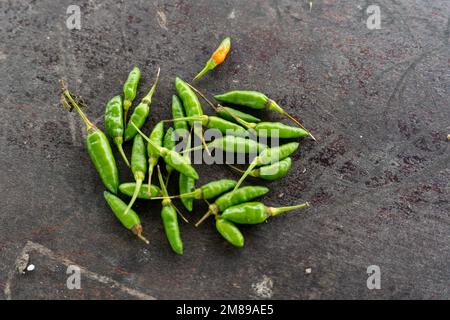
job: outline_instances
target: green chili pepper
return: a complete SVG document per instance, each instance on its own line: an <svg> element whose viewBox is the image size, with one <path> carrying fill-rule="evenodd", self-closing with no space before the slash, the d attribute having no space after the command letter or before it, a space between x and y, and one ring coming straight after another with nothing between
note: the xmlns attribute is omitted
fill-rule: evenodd
<svg viewBox="0 0 450 320"><path fill-rule="evenodd" d="M135 179L136 183L136 187L134 193L130 202L125 212L126 215L134 203L137 198L146 175L147 169L146 148L143 139L140 135L136 135L134 138L131 161L131 169Z"/></svg>
<svg viewBox="0 0 450 320"><path fill-rule="evenodd" d="M207 144L209 149L217 149L222 150L226 152L237 153L245 153L249 154L254 153L258 153L263 150L268 148L266 145L259 143L255 140L242 137L232 136L222 136L224 137L217 138L211 142ZM182 152L184 153L204 148L203 146L200 146L185 150Z"/></svg>
<svg viewBox="0 0 450 320"><path fill-rule="evenodd" d="M149 241L142 235L143 229L139 218L137 214L133 210L129 210L126 214L124 213L127 206L121 199L114 195L106 191L104 193L104 197L108 204L111 209L117 218L122 224L124 227L132 231L135 235L149 245Z"/></svg>
<svg viewBox="0 0 450 320"><path fill-rule="evenodd" d="M85 105L84 104L81 99L73 96L66 88L63 81L60 82L62 91L61 100L62 105L70 111L74 109L78 112L86 127L87 134L86 143L89 155L103 183L108 190L116 194L118 189L119 181L118 172L115 159L112 152L109 142L105 134L94 125L85 115L81 110L79 104Z"/></svg>
<svg viewBox="0 0 450 320"><path fill-rule="evenodd" d="M162 192L164 197L166 197L162 202L162 208L161 215L166 235L167 238L171 246L173 251L181 255L183 252L183 243L181 238L180 233L177 214L176 210L170 199L165 185L160 171L158 166L158 176L161 187Z"/></svg>
<svg viewBox="0 0 450 320"><path fill-rule="evenodd" d="M135 66L129 74L127 79L123 86L124 100L123 106L124 108L124 123L127 123L127 117L128 111L130 108L134 99L135 99L137 93L137 89L141 75L140 69L139 68Z"/></svg>
<svg viewBox="0 0 450 320"><path fill-rule="evenodd" d="M104 123L106 132L109 137L113 140L126 164L129 168L130 164L123 150L123 132L124 134L123 111L122 100L121 96L115 96L107 103L105 113L105 118Z"/></svg>
<svg viewBox="0 0 450 320"><path fill-rule="evenodd" d="M214 53L213 53L211 57L207 62L205 66L201 72L194 78L194 81L198 79L209 71L212 70L222 63L226 58L231 48L231 41L230 37L226 37L221 43Z"/></svg>
<svg viewBox="0 0 450 320"><path fill-rule="evenodd" d="M180 194L191 193L195 188L195 184L196 180L183 174L179 174L179 188ZM190 212L192 211L193 207L193 198L183 197L181 201L184 207ZM184 158L190 163L190 158L189 153L185 153L187 154L184 154ZM187 145L191 145L191 135L189 135L187 143Z"/></svg>
<svg viewBox="0 0 450 320"><path fill-rule="evenodd" d="M164 123L159 121L155 126L150 134L149 138L147 147L148 161L148 170L149 174L148 181L148 186L150 186L153 172L154 168L158 162L160 155L159 148L161 148L163 144L164 132ZM136 130L140 132L139 128L136 127ZM132 126L135 124L131 122ZM152 142L150 144L149 140ZM145 138L147 137L142 136Z"/></svg>
<svg viewBox="0 0 450 320"><path fill-rule="evenodd" d="M219 197L214 203L209 205L208 212L197 222L195 226L199 226L202 222L212 214L217 215L221 212L230 207L238 204L247 202L263 195L267 193L270 190L266 187L262 186L247 186L238 189L234 191L231 191Z"/></svg>
<svg viewBox="0 0 450 320"><path fill-rule="evenodd" d="M229 107L219 105L217 108L217 114L221 117L229 121L231 121L236 122L236 118L238 118L250 123L258 123L262 121L258 118L254 116Z"/></svg>
<svg viewBox="0 0 450 320"><path fill-rule="evenodd" d="M299 126L302 128L315 140L311 133L306 129L295 119L282 108L273 100L268 98L267 96L262 93L254 91L232 91L219 95L213 96L218 101L224 103L231 103L237 105L245 106L254 109L265 109L272 110L285 116L289 118Z"/></svg>
<svg viewBox="0 0 450 320"><path fill-rule="evenodd" d="M176 95L172 95L172 117L174 120L174 126L177 137L178 138L182 137L182 139L185 139L189 133L189 129L187 121L183 120L178 120L185 118L185 115L183 106L181 100Z"/></svg>
<svg viewBox="0 0 450 320"><path fill-rule="evenodd" d="M142 184L142 185L137 196L137 198L141 199L152 200L153 198L162 196L162 194L160 188L154 185L150 185L150 194L148 191L148 185L146 184ZM136 189L136 185L135 181L130 183L124 183L119 185L119 188L120 192L130 197L132 197L133 196Z"/></svg>
<svg viewBox="0 0 450 320"><path fill-rule="evenodd" d="M308 202L293 206L279 207L278 208L265 206L262 202L250 202L241 204L231 207L227 208L221 215L221 217L229 221L240 224L257 224L261 223L265 221L270 217L275 216L284 212L292 211L297 209L310 207Z"/></svg>
<svg viewBox="0 0 450 320"><path fill-rule="evenodd" d="M238 228L231 222L224 219L217 215L216 216L216 228L218 231L222 236L224 238L231 244L239 248L244 246L244 237Z"/></svg>
<svg viewBox="0 0 450 320"><path fill-rule="evenodd" d="M175 149L175 145L174 136L173 138L174 131L172 127L169 127L166 132L164 136L163 143L163 147L167 148L169 150L173 150ZM168 173L166 185L169 180L170 175L173 170L173 168L169 165L166 164L166 169Z"/></svg>
<svg viewBox="0 0 450 320"><path fill-rule="evenodd" d="M151 88L149 93L142 99L140 104L135 108L126 127L125 132L125 141L131 140L137 133L136 129L129 123L133 122L138 128L142 128L149 114L153 95L159 80L160 68L158 70L155 82Z"/></svg>
<svg viewBox="0 0 450 320"><path fill-rule="evenodd" d="M236 185L234 190L236 190L241 184L253 169L257 166L268 165L282 160L288 157L298 149L299 143L295 142L291 142L283 145L271 148L267 148L260 153L257 157L255 157Z"/></svg>
<svg viewBox="0 0 450 320"><path fill-rule="evenodd" d="M173 167L174 169L183 174L193 178L197 180L199 178L198 174L195 169L191 166L190 162L177 152L159 146L152 141L141 131L137 129L138 133L152 146L163 159L166 163Z"/></svg>
<svg viewBox="0 0 450 320"><path fill-rule="evenodd" d="M290 157L289 157L277 162L270 165L260 167L250 171L249 174L250 176L267 180L272 181L280 179L286 176L292 165L292 161ZM245 171L239 169L231 165L228 165L239 172L244 173Z"/></svg>

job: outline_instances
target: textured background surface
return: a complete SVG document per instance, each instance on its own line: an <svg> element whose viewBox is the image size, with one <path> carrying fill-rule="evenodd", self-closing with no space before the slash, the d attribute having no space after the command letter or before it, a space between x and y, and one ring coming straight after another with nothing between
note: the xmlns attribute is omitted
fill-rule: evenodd
<svg viewBox="0 0 450 320"><path fill-rule="evenodd" d="M244 1L80 1L83 29L71 31L66 28L66 7L74 1L4 1L0 2L0 88L1 128L0 298L134 298L93 280L82 280L83 291L71 292L65 288L65 267L60 265L63 257L137 291L159 298L282 298L295 299L334 298L450 298L449 201L449 71L450 1L376 1L381 8L382 30L366 29L366 9L371 1L315 1L311 13L307 2L286 0ZM107 98L120 93L122 84L133 63L143 68L140 97L151 85L157 65L162 67L162 79L155 95L148 127L168 116L175 74L190 80L225 34L233 37L233 49L227 62L198 85L212 93L241 87L264 91L310 127L320 142L303 141L291 174L282 181L270 183L271 192L263 200L270 205L295 204L299 198L309 199L314 207L303 214L289 214L263 225L242 228L246 238L246 247L239 251L226 244L214 230L211 220L197 230L191 225L181 225L186 252L181 258L173 254L166 243L159 215L160 205L139 202L135 209L141 213L145 230L152 243L148 247L123 230L106 206L102 196L103 187L88 158L83 142L83 129L78 118L59 107L58 79L62 78L88 102L87 114L102 125L102 115ZM37 270L22 277L12 274L15 260L28 240L49 248L58 258L52 260L36 251L29 255ZM199 167L201 183L217 178L234 176L226 167L213 165ZM368 265L380 265L383 289L370 291L366 286ZM121 180L131 180L131 176L121 163ZM194 219L204 212L205 206L198 204ZM268 119L278 120L283 118L267 114ZM311 275L304 274L307 267L313 268Z"/></svg>

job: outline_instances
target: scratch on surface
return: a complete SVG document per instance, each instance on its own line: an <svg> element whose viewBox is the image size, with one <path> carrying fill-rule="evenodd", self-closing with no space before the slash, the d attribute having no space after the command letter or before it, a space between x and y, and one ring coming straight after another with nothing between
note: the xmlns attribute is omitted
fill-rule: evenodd
<svg viewBox="0 0 450 320"><path fill-rule="evenodd" d="M262 298L266 298L268 299L272 297L273 293L273 280L267 276L263 274L263 279L259 282L252 284L252 287L257 296Z"/></svg>
<svg viewBox="0 0 450 320"><path fill-rule="evenodd" d="M158 10L157 13L158 17L157 18L158 23L161 28L167 31L168 30L167 25L167 18L164 12Z"/></svg>
<svg viewBox="0 0 450 320"><path fill-rule="evenodd" d="M75 265L79 267L82 274L88 278L121 290L126 293L139 299L146 300L155 300L156 298L132 288L130 288L106 276L101 275L91 271L62 256L55 253L46 247L40 244L28 241L17 258L13 269L9 272L7 281L4 289L4 293L6 300L12 300L11 284L16 274L20 273L23 266L23 261L27 261L31 253L34 252L50 259L56 262L60 262L66 266Z"/></svg>

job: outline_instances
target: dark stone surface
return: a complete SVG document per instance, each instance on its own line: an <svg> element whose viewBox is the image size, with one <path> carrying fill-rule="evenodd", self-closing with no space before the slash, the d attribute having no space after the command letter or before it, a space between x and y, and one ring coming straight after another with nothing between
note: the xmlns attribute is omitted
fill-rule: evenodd
<svg viewBox="0 0 450 320"><path fill-rule="evenodd" d="M17 257L27 241L36 242L98 274L157 298L260 298L271 288L267 296L283 299L346 298L450 298L449 201L449 71L450 1L380 0L382 30L367 30L365 10L371 1L315 1L311 12L307 1L109 1L81 1L82 29L71 31L65 27L66 7L74 1L0 1L0 72L1 130L0 297L6 298L3 292ZM289 214L259 226L241 228L247 240L244 250L233 249L217 235L211 220L196 230L192 224L181 226L186 251L182 258L173 254L166 242L159 215L160 205L139 202L136 207L152 245L146 247L118 224L102 198L103 187L89 160L83 142L83 129L78 118L59 107L58 79L64 78L71 89L84 97L89 106L86 113L101 125L105 102L120 91L123 82L133 63L139 65L144 73L139 97L151 86L157 65L163 68L146 131L159 120L168 118L174 76L192 78L225 34L233 37L233 49L227 62L197 85L211 93L237 88L256 89L267 93L311 128L319 143L305 140L296 156L292 173L283 180L268 184L273 191L262 200L269 205L295 204L301 199L309 199L314 206L306 212ZM52 262L30 255L37 263L34 277L13 277L11 298L120 298L128 296L86 279L82 293L64 293L63 276L50 275ZM198 166L202 183L220 177L238 177L224 166ZM379 265L382 273L381 290L367 290L367 266ZM206 208L198 203L190 220L195 221ZM121 162L121 180L131 180L131 176ZM269 120L283 119L273 114L263 114ZM312 274L304 274L307 267L312 267Z"/></svg>

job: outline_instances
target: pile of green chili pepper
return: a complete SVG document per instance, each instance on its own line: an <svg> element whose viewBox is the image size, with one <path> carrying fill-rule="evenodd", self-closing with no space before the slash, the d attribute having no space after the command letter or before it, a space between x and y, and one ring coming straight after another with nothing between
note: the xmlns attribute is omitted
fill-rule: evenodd
<svg viewBox="0 0 450 320"><path fill-rule="evenodd" d="M234 247L243 247L245 240L237 225L263 223L269 218L288 211L309 207L308 201L293 206L271 207L254 200L270 192L268 187L259 185L241 186L247 176L268 181L278 180L288 175L292 167L292 155L301 145L297 142L288 142L274 147L249 137L277 137L281 139L315 138L303 125L273 100L260 92L245 90L234 90L213 96L218 103L213 103L199 90L179 77L175 77L174 92L171 102L172 119L165 119L157 123L145 135L145 125L150 113L150 106L159 81L160 73L159 67L154 82L147 94L140 101L129 116L137 95L141 74L139 67L134 66L123 85L123 96L115 95L107 102L104 117L104 126L106 134L90 121L82 110L86 105L82 99L72 94L61 81L61 104L71 112L75 110L80 116L86 128L86 143L88 154L105 187L104 198L119 222L144 242L150 243L145 237L140 218L133 208L135 201L162 200L161 219L169 245L174 252L181 255L184 249L178 217L188 222L171 199L178 199L188 212L192 212L196 201L205 201L209 209L194 226L198 226L210 216L214 216L217 232ZM215 149L234 154L256 154L245 171L228 163L234 171L242 174L241 179L220 179L198 186L199 174L191 163L190 152L204 149L208 152ZM194 80L198 79L224 62L231 48L231 39L226 37ZM236 106L257 110L264 109L274 111L291 119L298 126L290 126L280 122L270 122L262 120L256 116L239 110ZM131 172L134 181L121 183L115 157L109 140L117 147L118 153ZM169 195L168 190L173 172L178 172L178 195ZM214 129L224 135L209 142L205 142L204 127ZM215 111L216 115L205 115L199 96ZM132 140L131 156L127 158L123 145ZM164 162L167 174L164 180L159 162ZM201 145L192 147L193 138L201 138ZM158 175L157 183L151 184L155 167ZM119 192L130 199L128 205L118 196ZM164 128L166 122L171 122L173 127ZM178 148L182 141L184 151Z"/></svg>

